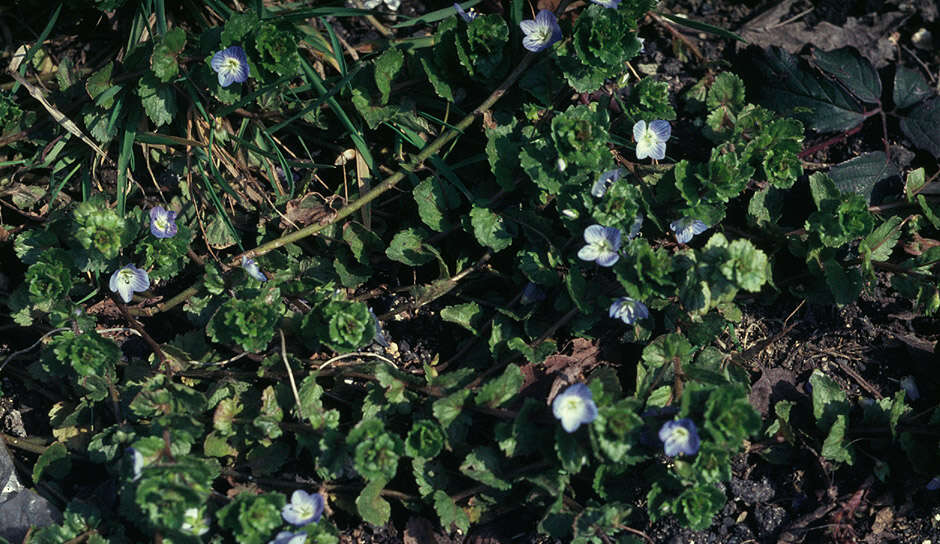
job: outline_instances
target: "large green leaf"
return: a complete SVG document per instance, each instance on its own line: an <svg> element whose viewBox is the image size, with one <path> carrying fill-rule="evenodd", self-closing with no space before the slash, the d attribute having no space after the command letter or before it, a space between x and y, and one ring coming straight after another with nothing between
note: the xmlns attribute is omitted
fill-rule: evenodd
<svg viewBox="0 0 940 544"><path fill-rule="evenodd" d="M928 83L919 72L898 66L895 75L893 89L893 100L896 108L901 109L907 108L919 102L932 95L933 93Z"/></svg>
<svg viewBox="0 0 940 544"><path fill-rule="evenodd" d="M919 104L906 116L901 118L900 125L905 136L910 139L913 144L919 148L928 151L936 157L940 157L940 97L935 97Z"/></svg>
<svg viewBox="0 0 940 544"><path fill-rule="evenodd" d="M887 159L886 154L881 151L877 151L864 154L844 162L831 168L829 175L836 187L843 193L853 193L862 195L870 203L873 189L878 182L898 175L899 171L895 165Z"/></svg>

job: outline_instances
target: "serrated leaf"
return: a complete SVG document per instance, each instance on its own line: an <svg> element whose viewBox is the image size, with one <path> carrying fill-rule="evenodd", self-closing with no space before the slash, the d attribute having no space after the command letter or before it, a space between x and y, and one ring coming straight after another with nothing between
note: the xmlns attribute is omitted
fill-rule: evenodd
<svg viewBox="0 0 940 544"><path fill-rule="evenodd" d="M473 228L474 235L479 243L492 249L497 252L509 247L512 243L512 235L507 228L501 216L485 208L474 206L470 213L470 221Z"/></svg>
<svg viewBox="0 0 940 544"><path fill-rule="evenodd" d="M879 181L898 175L899 171L893 162L889 161L883 151L876 151L867 153L839 164L831 168L829 175L834 184L841 192L859 194L865 197L866 201L870 203L872 191Z"/></svg>
<svg viewBox="0 0 940 544"><path fill-rule="evenodd" d="M165 83L170 81L176 77L179 71L177 56L184 48L186 41L185 31L181 27L177 27L165 33L159 44L156 45L151 56L151 68L153 72L159 80Z"/></svg>
<svg viewBox="0 0 940 544"><path fill-rule="evenodd" d="M70 455L65 445L60 442L55 442L48 446L39 457L34 465L32 475L32 481L37 484L45 472L50 477L56 479L60 479L68 475L71 470L71 460Z"/></svg>
<svg viewBox="0 0 940 544"><path fill-rule="evenodd" d="M419 183L411 193L418 207L418 213L423 223L433 230L440 232L451 228L452 224L445 215L446 211L458 207L461 199L454 189L443 178L426 178Z"/></svg>
<svg viewBox="0 0 940 544"><path fill-rule="evenodd" d="M479 334L473 322L482 316L481 308L478 303L472 302L462 304L449 306L442 309L440 313L442 320L460 325L474 334Z"/></svg>
<svg viewBox="0 0 940 544"><path fill-rule="evenodd" d="M96 100L100 95L112 87L111 78L113 67L113 60L87 78L85 86L86 91L92 100ZM106 109L111 108L114 102L112 97L100 105L102 107Z"/></svg>
<svg viewBox="0 0 940 544"><path fill-rule="evenodd" d="M479 406L484 404L492 408L496 408L508 401L518 394L524 382L524 377L520 368L514 364L510 364L500 376L488 382L481 387L477 393L476 402Z"/></svg>
<svg viewBox="0 0 940 544"><path fill-rule="evenodd" d="M901 118L900 125L904 134L916 147L926 150L936 157L940 157L940 96L922 102Z"/></svg>
<svg viewBox="0 0 940 544"><path fill-rule="evenodd" d="M400 49L394 48L388 49L375 60L374 69L374 76L376 85L381 94L381 105L387 104L390 94L392 81L400 70L404 61L404 55Z"/></svg>
<svg viewBox="0 0 940 544"><path fill-rule="evenodd" d="M411 266L420 266L434 260L434 255L427 249L423 245L422 239L426 237L426 232L422 229L408 228L397 233L390 243L386 251L386 255L391 259L405 264Z"/></svg>
<svg viewBox="0 0 940 544"><path fill-rule="evenodd" d="M172 122L177 112L177 107L174 90L172 86L158 81L152 74L147 73L139 80L137 93L148 116L158 127Z"/></svg>
<svg viewBox="0 0 940 544"><path fill-rule="evenodd" d="M868 103L880 103L882 88L880 77L872 64L853 47L848 46L827 52L818 49L813 52L816 65L821 69L834 77L854 94L854 96Z"/></svg>
<svg viewBox="0 0 940 544"><path fill-rule="evenodd" d="M382 479L377 479L369 482L362 491L356 500L357 511L364 521L374 525L381 526L389 521L391 509L389 503L379 495L387 482Z"/></svg>
<svg viewBox="0 0 940 544"><path fill-rule="evenodd" d="M882 262L887 261L899 239L901 234L901 229L902 219L897 216L893 216L883 223L870 234L860 242L859 253L868 253L871 260Z"/></svg>
<svg viewBox="0 0 940 544"><path fill-rule="evenodd" d="M905 184L905 193L909 201L913 201L915 197L925 185L926 181L925 171L924 168L918 168L908 174Z"/></svg>
<svg viewBox="0 0 940 544"><path fill-rule="evenodd" d="M856 300L861 292L861 278L858 270L854 268L847 270L835 261L830 258L822 263L823 270L827 285L828 285L836 303L841 305L850 304Z"/></svg>
<svg viewBox="0 0 940 544"><path fill-rule="evenodd" d="M467 455L460 467L460 471L467 476L477 481L494 488L501 490L508 490L513 486L507 481L497 476L499 469L499 454L491 448L484 446L475 449Z"/></svg>
<svg viewBox="0 0 940 544"><path fill-rule="evenodd" d="M434 494L434 507L440 519L442 526L450 532L452 525L465 532L469 529L470 521L466 512L460 507L443 491L437 490Z"/></svg>
<svg viewBox="0 0 940 544"><path fill-rule="evenodd" d="M471 391L467 389L462 389L452 394L435 401L432 406L432 413L445 429L459 416L463 408L463 405Z"/></svg>
<svg viewBox="0 0 940 544"><path fill-rule="evenodd" d="M922 75L918 72L898 65L895 74L893 90L893 100L897 109L904 109L913 105L934 94L929 85Z"/></svg>
<svg viewBox="0 0 940 544"><path fill-rule="evenodd" d="M815 71L807 65L781 48L774 46L765 51L755 61L755 67L762 77L760 92L761 102L777 112L795 117L817 132L832 132L845 130L860 124L865 119L860 106L848 92Z"/></svg>
<svg viewBox="0 0 940 544"><path fill-rule="evenodd" d="M225 437L215 432L210 432L206 437L204 441L203 448L205 455L211 457L238 456L238 451L228 443Z"/></svg>

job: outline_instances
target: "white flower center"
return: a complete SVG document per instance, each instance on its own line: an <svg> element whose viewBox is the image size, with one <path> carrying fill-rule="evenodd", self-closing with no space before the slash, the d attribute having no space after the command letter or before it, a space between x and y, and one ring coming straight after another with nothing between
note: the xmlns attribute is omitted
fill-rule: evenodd
<svg viewBox="0 0 940 544"><path fill-rule="evenodd" d="M155 221L155 225L159 231L167 231L169 227L169 223L166 218L166 216L158 216Z"/></svg>
<svg viewBox="0 0 940 544"><path fill-rule="evenodd" d="M133 281L135 277L134 272L128 269L124 269L119 272L118 276L118 280L122 282L122 283L126 285L130 285Z"/></svg>
<svg viewBox="0 0 940 544"><path fill-rule="evenodd" d="M241 64L239 60L235 58L229 57L223 62L222 69L227 72L232 73L238 72Z"/></svg>

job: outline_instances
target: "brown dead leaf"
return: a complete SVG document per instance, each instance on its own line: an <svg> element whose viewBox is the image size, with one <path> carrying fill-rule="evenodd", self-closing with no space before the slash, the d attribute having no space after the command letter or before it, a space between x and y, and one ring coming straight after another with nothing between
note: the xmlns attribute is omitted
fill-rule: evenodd
<svg viewBox="0 0 940 544"><path fill-rule="evenodd" d="M884 507L877 512L871 528L872 533L876 534L884 532L890 526L893 521L894 517L893 509L890 507Z"/></svg>
<svg viewBox="0 0 940 544"><path fill-rule="evenodd" d="M940 246L940 241L928 238L921 237L918 233L914 232L913 235L914 240L904 245L904 251L909 254L917 256L933 247Z"/></svg>
<svg viewBox="0 0 940 544"><path fill-rule="evenodd" d="M285 206L285 212L280 224L281 228L302 227L313 223L317 223L329 217L332 212L319 197L313 194L308 194L287 202Z"/></svg>

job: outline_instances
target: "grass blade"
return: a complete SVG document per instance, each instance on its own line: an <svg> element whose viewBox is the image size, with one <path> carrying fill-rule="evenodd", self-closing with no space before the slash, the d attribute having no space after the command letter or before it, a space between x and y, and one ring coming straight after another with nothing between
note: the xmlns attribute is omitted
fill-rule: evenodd
<svg viewBox="0 0 940 544"><path fill-rule="evenodd" d="M62 8L61 2L51 17L35 43L29 49L19 67L18 72L20 76L24 76L27 68L32 58L39 49L48 36L55 24ZM11 88L11 94L15 94L21 84L18 79Z"/></svg>

